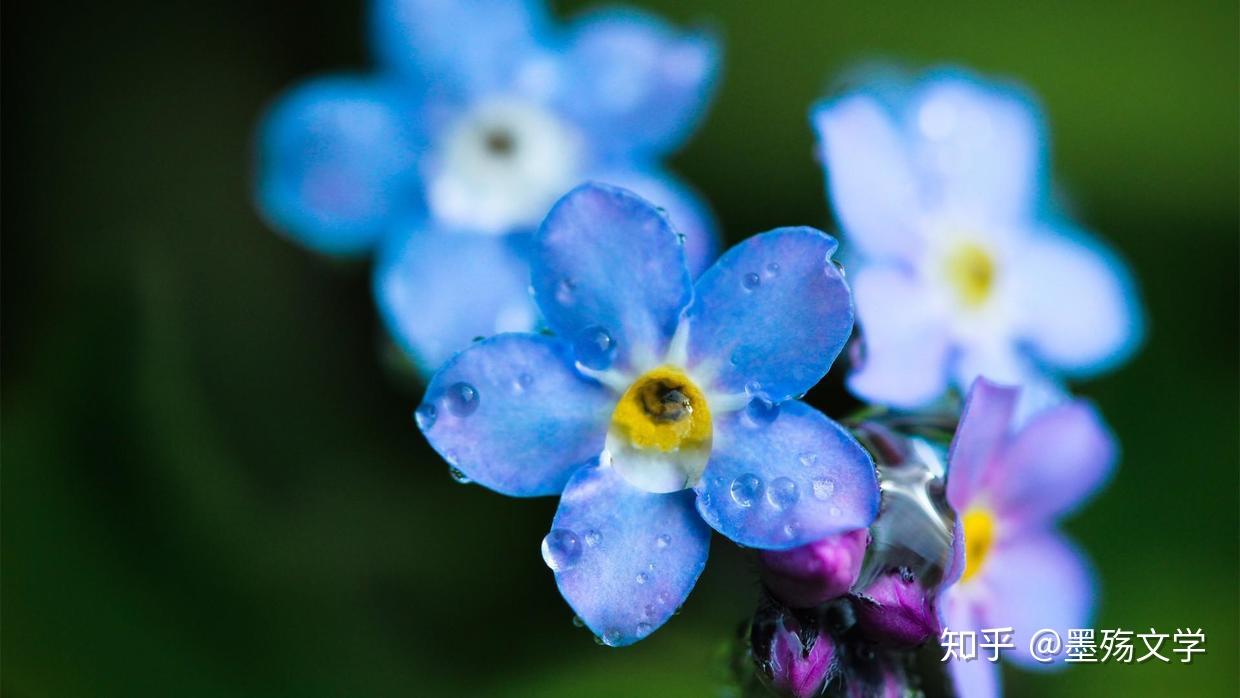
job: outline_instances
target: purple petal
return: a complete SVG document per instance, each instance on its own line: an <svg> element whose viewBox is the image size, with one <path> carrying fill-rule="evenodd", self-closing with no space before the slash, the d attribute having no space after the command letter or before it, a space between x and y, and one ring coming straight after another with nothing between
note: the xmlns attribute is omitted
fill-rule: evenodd
<svg viewBox="0 0 1240 698"><path fill-rule="evenodd" d="M956 433L951 443L948 460L947 497L949 504L959 513L963 514L973 500L991 462L996 457L1010 430L1013 412L1020 392L1019 388L1000 386L982 377L974 382L962 411Z"/></svg>
<svg viewBox="0 0 1240 698"><path fill-rule="evenodd" d="M1083 401L1075 401L1037 414L1006 446L987 475L984 485L990 505L1007 522L1018 523L1023 526L1042 524L1075 508L1106 481L1114 466L1118 454L1115 440L1092 405Z"/></svg>
<svg viewBox="0 0 1240 698"><path fill-rule="evenodd" d="M698 487L698 509L708 524L732 540L746 546L767 549L789 549L844 532L867 527L877 514L880 500L874 461L849 432L813 408L798 401L788 401L757 417L749 411L724 415L716 421L712 455Z"/></svg>
<svg viewBox="0 0 1240 698"><path fill-rule="evenodd" d="M853 287L865 352L864 363L849 377L848 384L851 391L864 399L904 409L920 407L941 396L947 386L949 346L946 320L931 302L931 296L912 275L893 265L863 267L856 275Z"/></svg>
<svg viewBox="0 0 1240 698"><path fill-rule="evenodd" d="M810 117L818 134L832 208L848 241L869 256L890 259L915 259L921 243L917 236L917 219L921 212L917 181L906 143L890 116L877 100L867 95L852 95L817 106Z"/></svg>
<svg viewBox="0 0 1240 698"><path fill-rule="evenodd" d="M693 509L692 493L651 494L632 487L611 468L591 465L581 468L566 487L549 534L543 545L544 558L553 570L561 593L586 625L609 646L624 646L638 641L665 623L684 602L705 566L709 549L710 531Z"/></svg>
<svg viewBox="0 0 1240 698"><path fill-rule="evenodd" d="M759 394L774 403L804 394L824 376L851 333L853 322L852 300L847 284L831 259L837 241L813 228L780 228L747 239L724 254L697 282L694 301L684 316L689 328L689 366L704 365L715 371L714 389L726 392Z"/></svg>
<svg viewBox="0 0 1240 698"><path fill-rule="evenodd" d="M982 627L1013 627L1014 649L1005 651L1003 656L1027 668L1055 669L1067 666L1061 660L1045 664L1035 661L1028 652L1030 638L1041 628L1053 628L1066 640L1068 628L1088 628L1095 600L1092 575L1083 557L1056 532L1044 532L999 542L986 561L976 581L983 589L985 601Z"/></svg>
<svg viewBox="0 0 1240 698"><path fill-rule="evenodd" d="M691 280L685 264L684 250L666 216L650 203L627 190L590 182L573 190L555 205L535 236L531 261L534 296L551 328L571 342L604 332L618 368L642 367L662 360L681 313L692 297ZM590 365L597 369L608 366Z"/></svg>
<svg viewBox="0 0 1240 698"><path fill-rule="evenodd" d="M812 608L848 593L857 580L866 551L869 535L867 529L858 529L787 550L764 550L759 554L760 572L764 584L774 597L792 608Z"/></svg>
<svg viewBox="0 0 1240 698"><path fill-rule="evenodd" d="M453 467L480 484L513 497L558 494L579 464L597 456L603 448L606 425L615 401L614 394L573 370L569 348L560 341L536 335L504 334L473 344L447 362L434 376L416 413L418 424L432 446Z"/></svg>

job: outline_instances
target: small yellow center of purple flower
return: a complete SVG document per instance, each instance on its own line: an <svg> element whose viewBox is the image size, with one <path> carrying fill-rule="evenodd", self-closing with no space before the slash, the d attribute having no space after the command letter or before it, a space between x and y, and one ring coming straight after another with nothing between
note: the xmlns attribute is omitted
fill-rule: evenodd
<svg viewBox="0 0 1240 698"><path fill-rule="evenodd" d="M674 367L664 366L652 370L644 374L631 384L619 401L613 413L611 423L613 431L626 438L633 447L640 449L656 449L663 452L671 452L683 449L708 448L712 433L712 423L710 411L703 393L684 373Z"/></svg>
<svg viewBox="0 0 1240 698"><path fill-rule="evenodd" d="M960 581L967 581L980 570L993 545L995 537L995 518L989 511L979 508L972 508L966 512L961 521L964 527L965 569Z"/></svg>
<svg viewBox="0 0 1240 698"><path fill-rule="evenodd" d="M964 243L955 248L945 259L945 270L948 281L956 293L962 304L968 307L975 308L985 303L990 296L994 286L996 270L994 260L984 248L974 243Z"/></svg>

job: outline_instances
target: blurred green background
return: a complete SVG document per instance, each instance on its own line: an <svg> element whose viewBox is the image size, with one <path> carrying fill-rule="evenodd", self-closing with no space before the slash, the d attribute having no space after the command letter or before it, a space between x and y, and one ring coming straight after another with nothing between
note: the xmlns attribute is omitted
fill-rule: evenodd
<svg viewBox="0 0 1240 698"><path fill-rule="evenodd" d="M716 539L709 568L681 615L647 641L622 651L597 647L572 619L537 551L556 502L511 499L453 482L411 423L418 392L386 371L385 346L369 299L367 267L316 258L267 231L249 206L248 173L251 130L260 107L280 89L316 72L367 69L361 5L357 1L239 2L120 2L71 8L29 2L6 10L4 175L9 184L3 238L3 693L8 696L706 695L716 679L718 645L752 609L758 589L747 557ZM1067 527L1097 563L1102 593L1097 627L1205 629L1208 652L1190 664L1086 666L1050 676L1005 670L1009 695L1233 695L1237 685L1238 378L1238 11L1236 2L858 3L661 1L641 3L679 22L706 20L721 30L727 53L721 93L703 128L672 166L709 196L731 241L782 224L830 225L805 110L838 71L866 58L893 57L914 66L953 62L1025 81L1042 96L1051 123L1053 165L1082 219L1133 263L1149 312L1149 338L1142 354L1120 371L1080 387L1101 406L1123 443L1124 456L1114 484ZM832 415L851 408L836 378L810 396ZM555 3L562 18L580 9L579 3Z"/></svg>

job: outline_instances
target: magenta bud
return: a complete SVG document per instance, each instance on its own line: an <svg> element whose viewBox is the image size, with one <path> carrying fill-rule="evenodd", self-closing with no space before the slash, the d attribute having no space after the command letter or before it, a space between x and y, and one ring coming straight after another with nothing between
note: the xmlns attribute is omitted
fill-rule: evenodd
<svg viewBox="0 0 1240 698"><path fill-rule="evenodd" d="M918 646L928 639L939 635L940 627L935 605L934 592L926 589L916 577L906 569L884 573L857 595L857 602L854 606L858 627L872 642L889 647L906 648Z"/></svg>
<svg viewBox="0 0 1240 698"><path fill-rule="evenodd" d="M751 647L762 679L777 694L791 698L807 698L820 695L827 681L831 678L835 662L835 644L829 634L820 631L817 623L812 618L800 619L791 610L773 605L759 611L751 628Z"/></svg>
<svg viewBox="0 0 1240 698"><path fill-rule="evenodd" d="M767 588L776 599L793 608L811 608L848 593L858 577L868 542L867 529L859 529L784 551L762 551L759 556L761 576Z"/></svg>

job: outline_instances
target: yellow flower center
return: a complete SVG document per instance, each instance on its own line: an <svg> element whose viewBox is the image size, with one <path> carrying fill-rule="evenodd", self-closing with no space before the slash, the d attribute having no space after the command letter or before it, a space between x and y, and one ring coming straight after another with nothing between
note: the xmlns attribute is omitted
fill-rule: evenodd
<svg viewBox="0 0 1240 698"><path fill-rule="evenodd" d="M663 452L671 452L686 448L708 447L712 434L711 416L704 394L684 373L672 367L664 366L652 370L639 377L626 391L619 401L612 415L611 426L613 431L627 439L632 446L639 449L657 449Z"/></svg>
<svg viewBox="0 0 1240 698"><path fill-rule="evenodd" d="M945 267L947 279L964 305L974 307L982 305L991 295L995 278L995 262L983 247L972 243L964 243L955 248L946 258Z"/></svg>
<svg viewBox="0 0 1240 698"><path fill-rule="evenodd" d="M966 566L960 581L967 581L979 571L993 545L995 536L995 519L989 511L978 508L972 508L966 512L961 521L964 527L965 560Z"/></svg>

